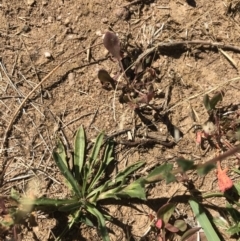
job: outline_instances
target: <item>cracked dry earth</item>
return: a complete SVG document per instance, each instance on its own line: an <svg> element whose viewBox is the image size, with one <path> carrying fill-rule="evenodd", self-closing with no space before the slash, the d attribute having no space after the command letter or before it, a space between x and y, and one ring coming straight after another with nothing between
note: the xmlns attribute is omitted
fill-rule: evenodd
<svg viewBox="0 0 240 241"><path fill-rule="evenodd" d="M97 0L0 0L0 145L5 148L1 150L1 164L11 161L4 174L1 189L1 195L9 195L12 186L21 193L25 192L28 185L32 189L38 187L40 196L59 198L67 197L70 193L63 184L64 181L51 156L57 136L63 139L69 154L72 150L72 141L75 133L80 125L84 125L89 140L93 140L101 130L109 135L129 129L132 135L135 129L138 143L134 145L125 144L133 141L129 140L126 132L116 136L117 145L116 154L117 163L115 172L139 160L145 160L147 165L136 175L146 175L154 167L167 162L176 165L176 160L179 156L202 163L216 156L215 149L202 150L196 143L196 135L191 127L195 124L201 125L207 121L208 115L203 103L203 97L207 92L211 96L219 90L224 90L224 100L217 105L227 112L233 112L239 119L240 81L239 83L240 51L228 49L224 50L212 46L200 44L168 47L153 51L149 67L155 70L155 77L152 81L154 90L157 94L151 101L152 105L161 107L166 115L168 120L156 118L154 110L148 107L138 116L130 104L119 102L120 91L103 89L97 76L100 69L106 69L112 77L119 73L119 67L115 60L111 58L102 44L102 39L105 32L110 30L116 33L120 40L124 55L137 55L162 42L187 41L194 40L219 42L240 48L239 1L175 0L143 0L137 1ZM198 225L186 200L189 195L188 188L180 182L167 184L163 181L147 187L147 202L129 201L106 204L105 209L114 219L114 223L108 223L111 240L157 240L156 233L151 232L142 238L150 223L149 214L154 214L158 208L170 200L177 203L178 214L184 216L190 226ZM57 213L35 213L36 221L33 225L29 220L19 226L18 235L21 240L52 240L59 235L67 221L65 217ZM191 171L187 176L194 183L195 189L204 193L219 191L214 170L203 178ZM75 226L63 240L101 240L97 230L80 224ZM213 198L203 202L214 208L208 209L215 218L220 215L218 208L226 205L224 198ZM18 109L25 97L59 64L69 59L48 77L30 96L22 108ZM238 160L234 155L221 162L223 167L238 167ZM168 127L169 122L182 133L181 140L176 140ZM156 141L148 145L143 144L146 133ZM1 240L12 240L11 230L2 234ZM225 230L219 230L224 240L238 240L228 236ZM35 174L39 179L38 183L29 184ZM230 173L235 182L240 178L234 173ZM10 122L14 121L9 129L5 141L5 134ZM85 51L73 58L69 58L81 50ZM169 147L163 143L175 143ZM201 232L202 240L207 240ZM198 240L195 235L190 240ZM126 81L121 77L120 83ZM95 45L88 51L90 45ZM148 71L143 69L143 75ZM18 115L14 118L16 110ZM192 115L194 111L195 121Z"/></svg>

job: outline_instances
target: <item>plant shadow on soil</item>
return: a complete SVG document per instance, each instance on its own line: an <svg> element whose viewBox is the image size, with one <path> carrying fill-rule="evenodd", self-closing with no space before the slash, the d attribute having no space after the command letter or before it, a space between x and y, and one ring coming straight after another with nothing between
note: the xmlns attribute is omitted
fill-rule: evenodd
<svg viewBox="0 0 240 241"><path fill-rule="evenodd" d="M158 209L169 201L169 198L162 197L162 198L149 199L146 201L142 201L138 199L131 199L131 201L126 199L122 200L109 199L109 200L100 201L101 206L102 207L98 209L104 214L109 216L110 215L111 223L117 226L122 230L126 237L130 237L129 241L134 241L133 235L131 234L132 226L121 221L118 218L111 216L108 211L108 206L112 206L112 205L129 207L137 211L141 212L136 205L143 204L148 206L153 212L153 213L157 213ZM63 213L55 212L54 217L58 220L58 224L54 227L52 231L57 238L61 234L62 230L67 226L68 220L67 215L63 215ZM85 241L89 240L81 236L81 229L80 225L75 224L71 230L69 237L67 233L64 239L65 241L70 240L74 237L76 241L77 240ZM221 213L227 212L225 208L224 208L209 204L205 204L204 212L212 219L213 218L209 211L206 208L217 211ZM182 203L187 204L189 199L193 196L185 194L187 195L180 195L174 196L171 200L172 203ZM214 225L214 226L217 231L221 241L225 241L221 234ZM97 228L97 220L92 219L94 226L95 224ZM114 233L113 229L108 229L109 233ZM204 211L200 209L200 213Z"/></svg>

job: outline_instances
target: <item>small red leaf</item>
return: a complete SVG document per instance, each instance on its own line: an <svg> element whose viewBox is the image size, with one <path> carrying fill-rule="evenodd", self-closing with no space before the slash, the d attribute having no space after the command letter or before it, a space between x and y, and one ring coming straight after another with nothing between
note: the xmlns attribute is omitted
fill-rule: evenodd
<svg viewBox="0 0 240 241"><path fill-rule="evenodd" d="M163 224L162 219L158 219L155 225L158 229L161 229Z"/></svg>
<svg viewBox="0 0 240 241"><path fill-rule="evenodd" d="M196 134L196 142L198 146L201 145L202 139L202 131L197 131Z"/></svg>
<svg viewBox="0 0 240 241"><path fill-rule="evenodd" d="M217 169L218 173L217 174L218 184L220 191L224 192L229 189L233 187L233 182L229 176L227 174L228 169L226 169L222 170L221 168L220 161L218 161L217 164Z"/></svg>
<svg viewBox="0 0 240 241"><path fill-rule="evenodd" d="M169 223L168 222L165 226L166 229L173 233L175 233L179 231L179 229L178 228L174 226Z"/></svg>

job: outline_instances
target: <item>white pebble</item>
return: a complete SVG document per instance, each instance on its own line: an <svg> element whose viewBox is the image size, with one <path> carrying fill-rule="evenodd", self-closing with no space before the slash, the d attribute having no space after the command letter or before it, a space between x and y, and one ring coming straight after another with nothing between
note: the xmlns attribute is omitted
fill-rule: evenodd
<svg viewBox="0 0 240 241"><path fill-rule="evenodd" d="M101 30L97 30L96 33L96 35L100 37L101 35L102 37L102 33Z"/></svg>
<svg viewBox="0 0 240 241"><path fill-rule="evenodd" d="M108 24L108 19L106 18L102 18L101 22L106 24L107 22Z"/></svg>
<svg viewBox="0 0 240 241"><path fill-rule="evenodd" d="M35 2L35 0L27 0L27 5L32 6Z"/></svg>
<svg viewBox="0 0 240 241"><path fill-rule="evenodd" d="M69 25L70 21L71 20L67 17L64 22L64 23L66 26Z"/></svg>
<svg viewBox="0 0 240 241"><path fill-rule="evenodd" d="M49 58L48 59L52 57L51 53L47 51L45 52L44 53L45 58Z"/></svg>

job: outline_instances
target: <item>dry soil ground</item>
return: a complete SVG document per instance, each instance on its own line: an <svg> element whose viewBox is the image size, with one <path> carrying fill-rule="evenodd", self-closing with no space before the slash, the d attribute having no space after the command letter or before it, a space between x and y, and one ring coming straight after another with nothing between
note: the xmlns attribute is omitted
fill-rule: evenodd
<svg viewBox="0 0 240 241"><path fill-rule="evenodd" d="M240 81L232 79L239 77L240 59L240 51L201 44L162 48L153 52L155 57L150 60L150 66L157 72L153 82L154 90L158 93L151 103L162 108L169 120L155 118L154 112L150 108L144 111L142 119L135 114L131 105L119 103L118 99L120 92L103 88L96 75L100 69L106 69L113 77L119 70L118 63L110 58L103 45L91 48L91 52L85 51L68 61L59 68L30 96L22 108L18 109L23 100L43 78L61 62L94 44L101 43L103 34L108 30L115 32L119 37L125 55L132 55L136 48L142 52L162 42L167 42L195 40L218 42L240 47L240 2L233 0L195 0L135 0L131 1L107 0L0 0L0 141L2 148L1 164L11 161L4 174L0 195L8 195L12 186L20 192L25 192L28 181L36 174L42 181L37 184L41 190L41 195L60 198L66 197L69 193L62 184L63 179L50 156L55 145L56 136L60 136L68 148L72 151L72 142L75 132L80 125L84 125L89 141L102 131L109 135L125 129L136 129L139 136L137 141L143 141L146 131L158 138L163 137L170 142L174 140L167 127L169 123L177 127L183 134L182 138L172 147L157 143L150 145L118 145L116 153L119 169L139 160L144 160L148 163L142 173L147 174L153 167L166 162L175 163L176 158L180 156L200 162L204 162L215 156L215 150L211 148L206 152L196 145L196 135L191 128L194 123L191 113L195 111L196 124L202 124L209 118L203 103L203 95L208 92L211 97L219 89L224 90L225 95L218 107L224 107L226 112L232 110L237 118L239 114L240 100ZM106 208L115 219L115 223L109 225L112 240L139 240L150 224L148 214L153 214L163 204L172 199L178 203L179 214L184 214L189 221L194 223L194 216L186 202L187 188L181 183L172 183L168 185L163 182L148 187L148 201L144 203L109 204ZM61 227L61 217L37 213L37 224L33 228L28 222L21 226L20 232L22 240L53 240L53 234L57 236ZM218 191L215 172L211 171L205 178L201 178L194 173L189 174L197 190L204 192ZM96 230L79 225L71 231L65 240L100 240ZM221 164L229 168L238 166L236 156L231 156ZM225 208L225 199L208 200L208 204ZM118 142L127 142L127 134L123 133L117 137ZM11 234L7 233L1 238L8 241ZM237 175L231 172L232 178L237 181ZM231 240L223 231L224 240ZM151 235L145 240L154 240L154 234ZM10 122L10 127L5 140L5 133ZM220 215L217 210L212 215Z"/></svg>

